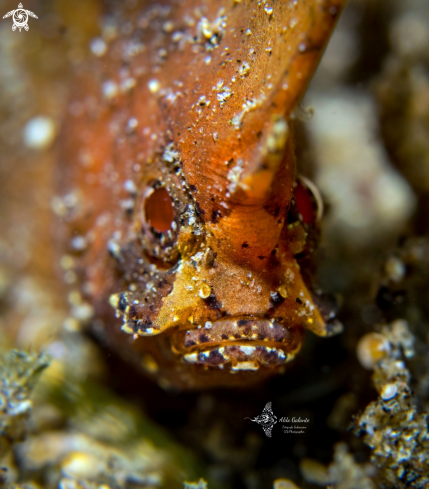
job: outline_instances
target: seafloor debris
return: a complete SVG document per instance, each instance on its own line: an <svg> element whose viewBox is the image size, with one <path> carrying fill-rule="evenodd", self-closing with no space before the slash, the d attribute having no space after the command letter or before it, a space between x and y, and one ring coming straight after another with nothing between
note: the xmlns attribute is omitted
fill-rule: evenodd
<svg viewBox="0 0 429 489"><path fill-rule="evenodd" d="M331 489L375 489L377 485L370 479L374 471L370 464L362 465L357 463L352 455L348 451L346 443L337 443L334 448L334 459L328 468L328 478Z"/></svg>
<svg viewBox="0 0 429 489"><path fill-rule="evenodd" d="M278 479L274 481L273 489L299 489L298 486L291 481L287 479Z"/></svg>
<svg viewBox="0 0 429 489"><path fill-rule="evenodd" d="M9 488L19 481L22 487L69 488L95 489L100 487L123 488L180 488L185 477L194 477L204 473L193 455L175 442L137 409L120 400L112 393L76 367L76 361L85 363L84 344L78 341L80 352L69 350L58 340L50 349L58 357L52 359L51 366L37 384L32 401L28 398L41 372L49 363L46 355L30 354L14 351L5 354L0 367L0 464L3 468L0 474L0 483ZM67 344L73 346L73 335L68 335Z"/></svg>
<svg viewBox="0 0 429 489"><path fill-rule="evenodd" d="M410 375L403 360L403 353L408 357L413 356L412 338L405 321L396 321L388 326L383 327L382 331L391 346L390 354L375 364L373 378L375 387L379 393L378 399L368 405L364 412L355 419L355 433L362 437L364 441L372 450L371 460L377 465L380 470L379 476L388 487L403 488L409 487L418 488L428 487L429 481L429 436L427 418L427 414L417 412L417 403L410 386Z"/></svg>
<svg viewBox="0 0 429 489"><path fill-rule="evenodd" d="M184 482L184 484L183 489L208 489L208 486L205 480L201 479L199 481L194 483L192 482Z"/></svg>
<svg viewBox="0 0 429 489"><path fill-rule="evenodd" d="M0 361L0 458L4 456L12 443L22 441L26 434L27 424L32 408L32 402L29 397L42 371L49 365L49 361L48 357L42 354L32 353L26 353L18 351L12 351L3 355Z"/></svg>
<svg viewBox="0 0 429 489"><path fill-rule="evenodd" d="M41 406L35 406L32 434L23 442L13 447L14 459L18 462L19 472L12 464L10 484L17 480L40 484L46 489L60 487L64 489L73 488L95 488L103 485L114 488L155 488L168 487L180 489L184 477L193 477L202 472L193 455L170 439L168 435L152 423L137 409L118 399L106 389L89 381L81 382L66 369L55 367L47 370L47 374L38 387Z"/></svg>

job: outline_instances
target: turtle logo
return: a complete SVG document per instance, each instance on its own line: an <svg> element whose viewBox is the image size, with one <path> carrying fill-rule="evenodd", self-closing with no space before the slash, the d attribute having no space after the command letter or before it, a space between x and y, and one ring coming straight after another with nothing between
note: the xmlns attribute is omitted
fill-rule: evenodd
<svg viewBox="0 0 429 489"><path fill-rule="evenodd" d="M272 437L272 430L273 426L277 423L277 417L273 414L272 407L272 403L268 402L264 408L262 414L253 418L255 419L249 418L245 418L257 423L261 425L267 437Z"/></svg>
<svg viewBox="0 0 429 489"><path fill-rule="evenodd" d="M38 19L38 17L32 12L28 10L23 9L23 5L19 2L18 8L9 12L3 16L3 19L13 16L12 17L13 22L12 29L14 32L18 28L20 32L23 27L27 31L29 30L28 21L29 16Z"/></svg>

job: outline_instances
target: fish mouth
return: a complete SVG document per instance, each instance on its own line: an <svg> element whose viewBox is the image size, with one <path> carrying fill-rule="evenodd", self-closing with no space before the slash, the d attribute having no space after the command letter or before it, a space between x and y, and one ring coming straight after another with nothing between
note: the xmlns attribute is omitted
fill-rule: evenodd
<svg viewBox="0 0 429 489"><path fill-rule="evenodd" d="M209 367L226 368L232 371L247 370L257 370L261 367L278 367L293 359L294 355L299 349L303 340L304 330L299 326L288 327L267 319L245 318L241 317L218 320L212 323L207 321L204 326L192 329L177 331L175 335L175 350L181 354L184 362Z"/></svg>

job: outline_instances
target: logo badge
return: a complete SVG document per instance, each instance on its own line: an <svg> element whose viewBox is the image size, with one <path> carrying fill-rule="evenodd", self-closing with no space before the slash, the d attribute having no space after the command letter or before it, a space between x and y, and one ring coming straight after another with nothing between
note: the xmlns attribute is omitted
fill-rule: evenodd
<svg viewBox="0 0 429 489"><path fill-rule="evenodd" d="M277 423L277 417L273 414L272 407L272 403L268 402L264 408L262 414L261 414L253 419L251 418L245 418L257 423L261 425L267 437L272 437L272 430L273 426Z"/></svg>
<svg viewBox="0 0 429 489"><path fill-rule="evenodd" d="M12 29L14 32L18 28L20 32L23 27L27 31L29 30L28 21L29 16L38 19L38 18L33 12L24 9L22 4L20 2L16 10L14 10L9 12L3 16L3 19L13 16L12 17L13 22Z"/></svg>

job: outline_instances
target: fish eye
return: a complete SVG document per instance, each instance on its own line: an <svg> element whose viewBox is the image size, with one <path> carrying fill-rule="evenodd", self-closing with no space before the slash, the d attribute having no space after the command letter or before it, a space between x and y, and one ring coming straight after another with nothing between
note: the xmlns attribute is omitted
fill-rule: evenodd
<svg viewBox="0 0 429 489"><path fill-rule="evenodd" d="M297 209L302 219L305 224L314 224L320 222L323 214L323 201L317 187L307 178L301 175L298 175L294 191L294 198Z"/></svg>
<svg viewBox="0 0 429 489"><path fill-rule="evenodd" d="M161 188L152 189L144 199L143 206L144 217L146 222L158 233L165 233L172 229L175 213L172 198L165 187L159 187Z"/></svg>
<svg viewBox="0 0 429 489"><path fill-rule="evenodd" d="M156 260L160 267L162 263L171 265L178 261L179 255L177 244L177 239L180 222L180 207L175 196L165 184L159 180L151 180L147 184L143 192L140 207L139 219L142 231L141 236L143 250L150 260Z"/></svg>

